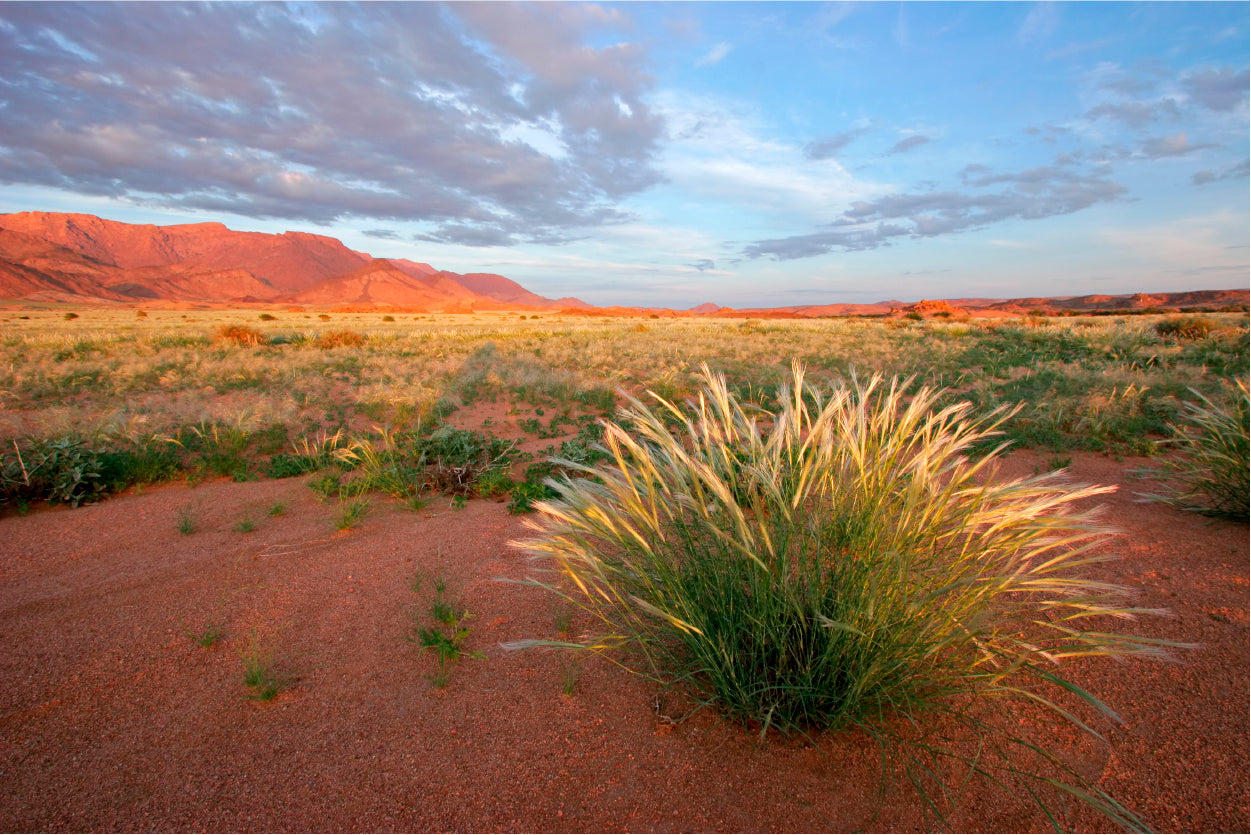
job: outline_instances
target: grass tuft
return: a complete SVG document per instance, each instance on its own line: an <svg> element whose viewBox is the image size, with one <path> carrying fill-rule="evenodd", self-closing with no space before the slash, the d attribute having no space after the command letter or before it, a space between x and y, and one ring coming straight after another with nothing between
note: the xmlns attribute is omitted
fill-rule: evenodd
<svg viewBox="0 0 1251 835"><path fill-rule="evenodd" d="M1184 424L1173 426L1174 436L1171 443L1181 449L1181 458L1166 463L1164 467L1147 473L1153 477L1174 481L1174 489L1164 494L1146 496L1191 511L1247 521L1249 511L1250 440L1248 423L1250 415L1247 381L1238 381L1230 387L1228 405L1220 405L1191 389L1200 402L1187 402L1183 409Z"/></svg>
<svg viewBox="0 0 1251 835"><path fill-rule="evenodd" d="M940 776L953 762L991 782L1025 788L1049 816L1063 795L1081 798L1122 826L1137 827L1141 822L1041 743L1027 737L1001 706L989 716L977 706L1004 700L1046 709L1053 718L1093 733L1078 712L1118 721L1111 709L1058 674L1068 660L1085 656L1161 655L1157 642L1111 633L1107 622L1144 613L1125 604L1119 588L1084 577L1084 568L1102 559L1111 531L1075 504L1113 488L1071 485L1055 473L1003 482L989 478L998 451L992 440L1016 409L1003 407L977 418L968 402L941 406L942 392L878 376L824 393L807 383L797 362L773 412L743 403L705 365L698 400L684 408L653 394L654 408L632 398L603 436L610 462L569 468L589 477L552 480L560 498L535 504L539 518L524 521L536 536L514 544L554 564L560 584L530 581L571 600L601 624L601 635L579 643L583 649L620 655L628 668L664 684L683 682L701 703L713 704L762 732L859 729L871 735L905 771L929 808L942 815L956 793ZM981 753L974 757L925 735L939 717L962 729ZM571 645L566 641L529 641L510 646Z"/></svg>

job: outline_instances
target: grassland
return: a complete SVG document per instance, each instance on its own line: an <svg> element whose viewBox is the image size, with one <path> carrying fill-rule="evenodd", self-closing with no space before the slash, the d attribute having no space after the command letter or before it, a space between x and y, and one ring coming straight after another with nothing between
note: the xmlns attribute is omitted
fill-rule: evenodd
<svg viewBox="0 0 1251 835"><path fill-rule="evenodd" d="M618 389L638 395L648 390L677 401L695 391L698 364L707 361L743 400L767 405L795 359L804 364L814 384L875 372L910 375L982 410L1020 401L1026 406L1003 428L1015 444L1053 451L1096 450L1115 455L1151 455L1198 394L1222 403L1249 363L1246 313L1207 313L1204 328L1176 327L1177 316L1074 317L995 320L776 320L605 318L536 314L431 315L233 310L155 311L0 308L0 441L9 478L23 476L22 450L72 461L88 450L115 456L96 465L98 489L51 485L45 497L72 503L133 484L190 476L260 477L274 459L333 437L359 436L376 430L422 435L475 403L494 402L518 414L528 433L551 438L615 409Z"/></svg>

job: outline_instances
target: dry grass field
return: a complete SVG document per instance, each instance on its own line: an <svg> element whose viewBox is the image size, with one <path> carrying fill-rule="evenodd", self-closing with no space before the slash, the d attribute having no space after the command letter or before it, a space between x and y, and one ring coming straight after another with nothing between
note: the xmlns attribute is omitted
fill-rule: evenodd
<svg viewBox="0 0 1251 835"><path fill-rule="evenodd" d="M0 631L8 648L0 661L0 826L7 830L845 831L1127 829L1242 831L1248 823L1246 417L1246 312L999 320L769 320L610 318L528 313L437 315L271 310L126 310L0 307ZM838 399L878 374L908 379L895 398ZM1225 520L1185 510L1230 495L1243 497ZM725 632L704 659L687 637ZM813 388L783 393L797 360ZM986 437L975 422L994 412L999 434ZM801 676L808 647L833 636ZM605 439L602 421L616 416L624 430ZM1227 492L1186 492L1195 483L1229 486ZM709 390L701 362L727 383ZM1207 426L1224 446L1199 445Z"/></svg>

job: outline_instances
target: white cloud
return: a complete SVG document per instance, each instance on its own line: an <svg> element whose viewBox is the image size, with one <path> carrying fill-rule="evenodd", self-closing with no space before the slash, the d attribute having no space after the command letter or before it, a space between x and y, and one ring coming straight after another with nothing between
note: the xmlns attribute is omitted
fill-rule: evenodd
<svg viewBox="0 0 1251 835"><path fill-rule="evenodd" d="M733 49L733 45L727 42L721 42L716 45L708 52L696 61L696 66L701 67L714 66L722 61L729 53Z"/></svg>
<svg viewBox="0 0 1251 835"><path fill-rule="evenodd" d="M746 216L769 212L776 218L804 218L815 224L844 209L852 201L887 193L891 187L859 180L833 158L813 159L806 146L770 137L767 125L750 104L726 98L700 97L668 92L658 95L652 105L671 130L660 156L659 165L672 187L715 203L718 208L732 207Z"/></svg>

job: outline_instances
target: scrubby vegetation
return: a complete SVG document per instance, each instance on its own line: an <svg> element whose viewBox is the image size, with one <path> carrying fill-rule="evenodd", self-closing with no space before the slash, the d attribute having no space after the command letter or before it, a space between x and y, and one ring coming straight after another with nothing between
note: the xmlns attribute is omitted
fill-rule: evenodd
<svg viewBox="0 0 1251 835"><path fill-rule="evenodd" d="M679 405L699 388L694 358L707 358L741 400L768 407L792 357L806 364L810 379L826 385L851 373L909 375L945 389L944 405L969 401L978 413L1024 403L1001 427L1007 440L1057 455L1080 449L1153 456L1194 404L1229 408L1231 381L1247 373L1248 339L1246 312L1120 317L1070 317L996 321L831 319L827 320L609 319L494 315L399 317L392 323L366 314L331 313L266 320L263 331L241 323L239 312L99 311L67 321L62 310L8 313L0 376L0 502L19 507L42 501L82 503L128 486L174 478L282 478L338 471L403 501L419 503L424 492L507 498L515 513L552 494L544 479L563 470L545 460L551 455L584 464L598 437L594 419L613 413L619 389L637 395L651 390ZM465 422L458 411L493 402L517 410L516 435L502 441L486 426ZM501 456L506 445L528 437L555 441L524 473L525 455ZM375 444L375 470L358 443ZM358 456L334 454L356 441ZM338 439L326 448L315 439Z"/></svg>
<svg viewBox="0 0 1251 835"><path fill-rule="evenodd" d="M1243 520L1248 520L1251 473L1248 463L1251 440L1249 433L1250 408L1247 382L1240 380L1231 386L1224 401L1227 405L1218 405L1195 391L1199 401L1185 404L1182 421L1172 427L1175 435L1169 442L1180 449L1180 455L1167 461L1165 466L1152 472L1153 476L1172 481L1172 490L1152 497L1191 511Z"/></svg>
<svg viewBox="0 0 1251 835"><path fill-rule="evenodd" d="M1099 700L1061 678L1065 662L1078 657L1157 655L1157 643L1109 631L1109 622L1142 614L1125 603L1118 589L1083 576L1111 532L1076 504L1108 488L1071 486L1055 474L984 484L1014 408L980 415L967 403L942 407L943 394L908 379L861 378L829 391L809 383L798 365L770 411L745 403L708 369L691 410L657 396L654 407L632 399L605 432L608 463L573 468L588 477L551 482L560 497L538 504L533 538L516 544L555 568L556 581L533 581L570 600L602 625L598 636L570 646L620 655L623 664L665 685L677 683L765 732L857 728L878 741L940 813L950 789L941 776L953 761L990 780L1023 785L1045 809L1056 801L1053 790L1090 802L1119 824L1136 827L1135 818L1050 751L1049 740L1023 738L1013 722L998 722L983 703L1010 700L1051 711L1053 720L1089 730L1076 711L1114 716ZM947 721L977 741L970 749L913 731ZM1025 753L1036 771L1019 767ZM996 448L971 459L989 441Z"/></svg>

